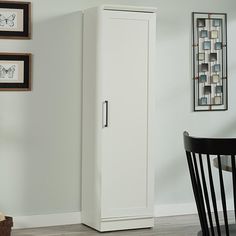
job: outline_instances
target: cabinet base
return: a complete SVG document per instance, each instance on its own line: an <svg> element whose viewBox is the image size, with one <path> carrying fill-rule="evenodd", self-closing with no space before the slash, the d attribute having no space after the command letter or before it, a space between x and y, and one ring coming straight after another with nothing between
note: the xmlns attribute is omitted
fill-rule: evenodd
<svg viewBox="0 0 236 236"><path fill-rule="evenodd" d="M113 219L115 218L107 219L102 219L102 220L97 226L93 226L85 223L84 224L95 229L100 232L115 231L122 230L135 229L148 228L152 228L154 225L154 218L152 217L148 218L144 218L126 219Z"/></svg>

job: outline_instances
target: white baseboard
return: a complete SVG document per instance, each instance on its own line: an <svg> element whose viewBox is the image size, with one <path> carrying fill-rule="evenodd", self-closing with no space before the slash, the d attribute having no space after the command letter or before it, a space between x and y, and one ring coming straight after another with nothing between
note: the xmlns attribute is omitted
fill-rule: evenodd
<svg viewBox="0 0 236 236"><path fill-rule="evenodd" d="M14 229L31 228L41 227L54 226L60 225L79 224L81 223L81 213L79 212L73 212L69 213L53 214L46 215L42 215L22 216L18 216L14 217ZM181 215L190 214L196 214L197 212L196 208L195 203L190 203L192 204L181 204L159 205L161 206L156 205L154 209L154 216L156 217L169 216Z"/></svg>
<svg viewBox="0 0 236 236"><path fill-rule="evenodd" d="M72 212L70 213L53 214L45 215L39 215L25 216L21 216L13 217L14 223L14 229L27 228L43 227L52 226L62 225L77 224L81 223L81 216L80 212Z"/></svg>
<svg viewBox="0 0 236 236"><path fill-rule="evenodd" d="M20 216L14 217L14 229L27 228L31 228L42 227L62 225L79 224L81 223L81 212L73 212L69 213L55 214L44 215L22 216ZM193 203L181 204L158 205L157 204L154 208L154 217L173 216L180 215L197 214L197 210L194 201ZM229 198L228 204L229 202L228 209L231 210L233 209L233 200ZM222 210L220 202L218 202L218 210Z"/></svg>
<svg viewBox="0 0 236 236"><path fill-rule="evenodd" d="M160 205L156 205L154 208L154 215L155 217L172 216L182 215L197 214L197 210L196 203L194 202L192 203L182 204L178 204ZM227 210L231 211L232 210L234 209L234 203L232 198L228 198L227 201ZM217 201L217 207L218 211L223 211L221 201ZM213 211L212 205L211 208Z"/></svg>
<svg viewBox="0 0 236 236"><path fill-rule="evenodd" d="M189 203L185 204L178 204L160 205L161 206L157 205L154 208L154 216L156 217L171 216L182 215L193 214L197 214L197 210L196 205L195 203Z"/></svg>

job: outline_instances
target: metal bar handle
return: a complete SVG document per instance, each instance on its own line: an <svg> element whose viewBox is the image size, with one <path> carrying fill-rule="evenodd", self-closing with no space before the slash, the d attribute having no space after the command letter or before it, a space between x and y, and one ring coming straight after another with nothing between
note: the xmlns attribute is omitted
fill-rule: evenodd
<svg viewBox="0 0 236 236"><path fill-rule="evenodd" d="M103 128L109 127L108 126L108 101L104 101L103 104L103 126L102 124Z"/></svg>

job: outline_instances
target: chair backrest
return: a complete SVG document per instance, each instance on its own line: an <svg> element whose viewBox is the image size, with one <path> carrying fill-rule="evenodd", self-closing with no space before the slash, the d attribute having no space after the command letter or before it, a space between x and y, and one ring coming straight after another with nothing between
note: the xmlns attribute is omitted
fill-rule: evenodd
<svg viewBox="0 0 236 236"><path fill-rule="evenodd" d="M236 139L226 138L201 138L191 137L185 130L184 135L184 143L190 175L195 199L202 231L201 230L202 235L219 235L217 236L226 235L235 235L236 229L235 227L236 217L235 209L236 205L236 173L235 166L236 144ZM227 205L227 200L225 190L225 185L223 171L222 158L227 158L231 163L232 178L233 197L234 201L233 205L234 215L234 224L229 224L229 217ZM219 215L219 205L216 196L216 191L219 187L220 197L220 202L223 212L223 225L221 222ZM218 171L218 185L215 181L216 177L213 173L213 168L217 167L214 171ZM230 172L226 174L230 175Z"/></svg>

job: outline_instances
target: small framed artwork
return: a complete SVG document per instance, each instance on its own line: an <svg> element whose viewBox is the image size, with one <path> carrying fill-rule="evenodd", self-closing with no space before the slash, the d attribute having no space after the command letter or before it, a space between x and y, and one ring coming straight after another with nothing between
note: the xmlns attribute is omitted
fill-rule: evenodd
<svg viewBox="0 0 236 236"><path fill-rule="evenodd" d="M219 75L218 74L214 74L211 76L212 82L213 83L219 83L220 79Z"/></svg>
<svg viewBox="0 0 236 236"><path fill-rule="evenodd" d="M210 41L207 41L203 42L203 49L206 50L210 50L211 48L211 42Z"/></svg>
<svg viewBox="0 0 236 236"><path fill-rule="evenodd" d="M221 100L221 96L215 96L214 99L214 104L219 105L222 103Z"/></svg>
<svg viewBox="0 0 236 236"><path fill-rule="evenodd" d="M202 63L201 66L201 72L207 72L208 70L208 63Z"/></svg>
<svg viewBox="0 0 236 236"><path fill-rule="evenodd" d="M27 39L31 38L31 2L0 1L0 38L17 39Z"/></svg>
<svg viewBox="0 0 236 236"><path fill-rule="evenodd" d="M209 58L210 61L213 62L217 61L217 53L210 53Z"/></svg>
<svg viewBox="0 0 236 236"><path fill-rule="evenodd" d="M31 54L19 54L7 53L0 53L0 90L15 91L20 91L20 90L24 91L31 90Z"/></svg>
<svg viewBox="0 0 236 236"><path fill-rule="evenodd" d="M199 80L200 83L206 83L207 81L207 77L204 73L203 75L200 75Z"/></svg>
<svg viewBox="0 0 236 236"><path fill-rule="evenodd" d="M210 94L211 92L211 86L204 86L204 94Z"/></svg>
<svg viewBox="0 0 236 236"><path fill-rule="evenodd" d="M221 25L221 19L213 19L212 24L214 27L220 27Z"/></svg>
<svg viewBox="0 0 236 236"><path fill-rule="evenodd" d="M221 69L220 64L217 64L213 65L213 72L220 72Z"/></svg>
<svg viewBox="0 0 236 236"><path fill-rule="evenodd" d="M215 50L221 50L222 48L222 43L220 42L216 42L215 45Z"/></svg>
<svg viewBox="0 0 236 236"><path fill-rule="evenodd" d="M210 32L211 38L212 39L217 39L218 37L218 31L217 30L213 30Z"/></svg>
<svg viewBox="0 0 236 236"><path fill-rule="evenodd" d="M227 52L227 14L223 13L192 12L192 73L193 95L193 111L224 111L228 109L228 85Z"/></svg>
<svg viewBox="0 0 236 236"><path fill-rule="evenodd" d="M205 19L198 19L197 23L197 27L205 27L206 26Z"/></svg>
<svg viewBox="0 0 236 236"><path fill-rule="evenodd" d="M198 60L200 61L204 61L205 59L205 53L198 53Z"/></svg>
<svg viewBox="0 0 236 236"><path fill-rule="evenodd" d="M215 90L217 91L215 91L217 94L222 93L223 93L223 87L221 86L216 86Z"/></svg>
<svg viewBox="0 0 236 236"><path fill-rule="evenodd" d="M203 38L207 38L208 36L208 31L206 30L201 30L200 33L200 37Z"/></svg>
<svg viewBox="0 0 236 236"><path fill-rule="evenodd" d="M201 105L207 105L207 98L205 97L203 97L199 99L199 105L203 106Z"/></svg>

